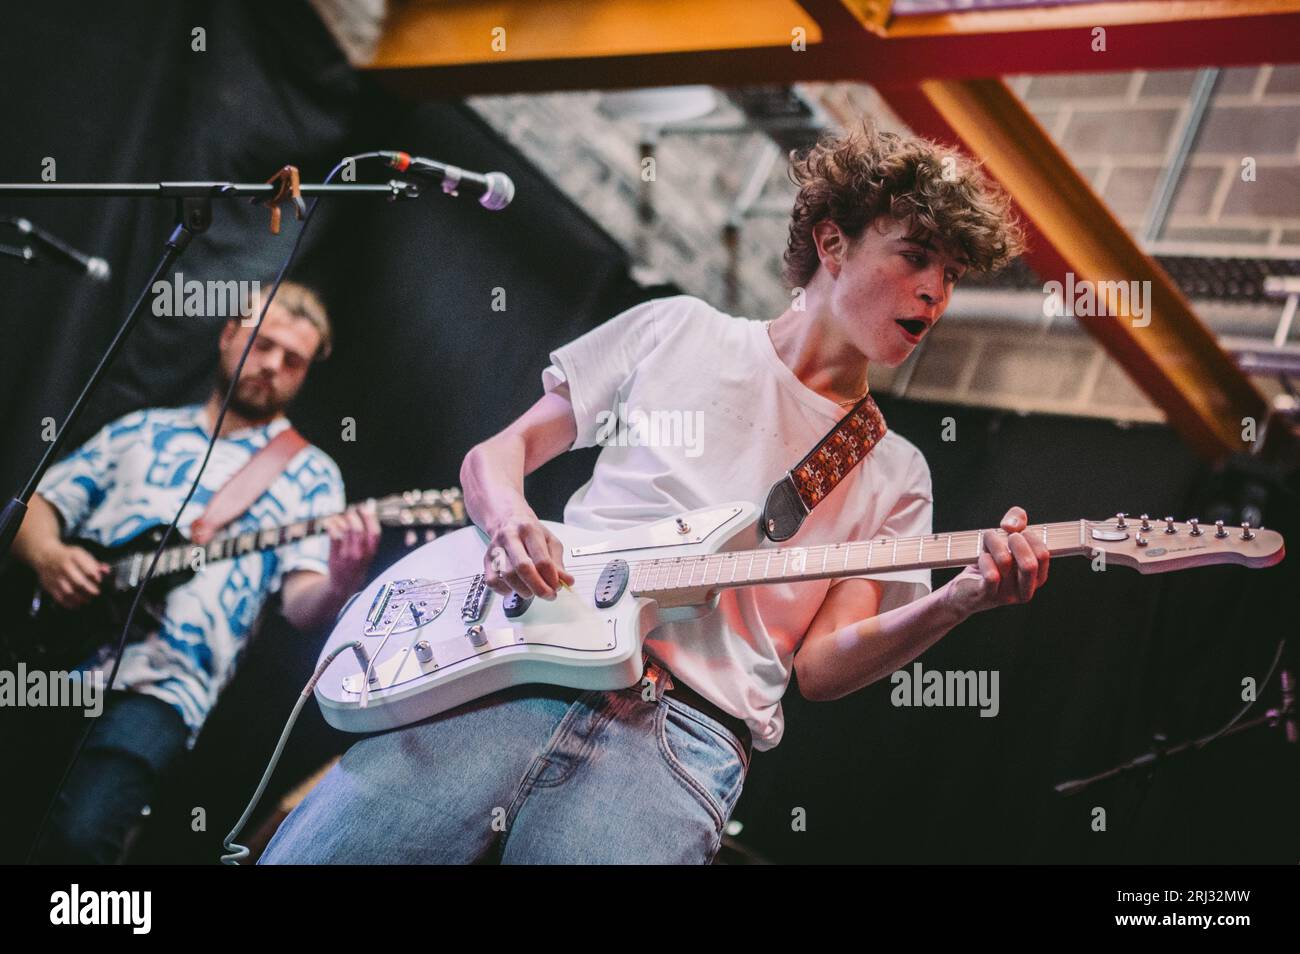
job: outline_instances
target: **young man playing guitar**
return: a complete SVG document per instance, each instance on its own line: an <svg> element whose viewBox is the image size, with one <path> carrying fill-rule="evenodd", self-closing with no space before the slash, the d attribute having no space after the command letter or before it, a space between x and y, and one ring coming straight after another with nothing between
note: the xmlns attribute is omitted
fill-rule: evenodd
<svg viewBox="0 0 1300 954"><path fill-rule="evenodd" d="M647 679L621 691L580 691L531 684L499 692L419 723L358 742L283 824L262 858L268 862L710 862L756 750L772 749L783 734L781 698L793 673L804 696L820 701L840 698L901 668L974 612L1029 600L1048 577L1049 553L1040 539L1022 536L1028 514L1013 506L975 564L933 593L928 570L729 589L706 618L664 624L646 640ZM795 304L773 322L755 322L722 314L698 299L682 296L639 304L551 355L542 398L515 422L468 453L461 474L468 512L490 540L484 567L492 590L549 600L574 579L565 569L563 548L524 500L523 477L567 449L605 444L590 480L567 503L565 523L610 532L739 498L757 501L867 393L871 365L898 366L943 313L965 271L999 269L1018 253L1019 239L1004 196L970 161L923 140L864 129L861 133L824 141L794 162L797 195L785 264ZM932 533L929 468L917 448L891 430L811 513L794 538L800 545ZM613 407L694 415L706 425L699 447L663 446L651 439L602 440Z"/></svg>
<svg viewBox="0 0 1300 954"><path fill-rule="evenodd" d="M281 590L284 617L304 632L331 622L346 599L362 585L380 535L370 508L345 508L344 486L337 466L323 451L300 440L290 445L288 461L243 514L235 514L227 529L248 530L326 514L329 538L306 538L274 550L248 552L207 567L170 593L145 638L127 644L113 688L80 759L63 788L37 854L38 861L111 863L120 857L125 838L166 772L195 737L229 677L268 593ZM34 569L44 593L66 609L78 609L99 595L108 566L63 538L73 535L113 547L148 529L169 524L192 482L253 324L233 317L221 331L216 383L206 403L189 407L144 409L115 420L46 473L14 544L15 554ZM312 361L327 358L332 338L327 315L318 298L304 286L284 281L273 300L239 378L206 471L178 526L190 530L218 489L291 424L282 412L302 387ZM83 668L110 671L116 634ZM254 296L250 315L260 314L261 302Z"/></svg>

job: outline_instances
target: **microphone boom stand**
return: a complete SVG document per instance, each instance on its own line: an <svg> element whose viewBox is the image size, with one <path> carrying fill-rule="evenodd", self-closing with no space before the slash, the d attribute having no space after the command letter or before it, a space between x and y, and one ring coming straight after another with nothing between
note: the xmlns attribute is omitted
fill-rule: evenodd
<svg viewBox="0 0 1300 954"><path fill-rule="evenodd" d="M275 195L279 188L273 183L196 182L124 183L0 183L0 196L62 196L66 197L115 196L166 198L175 200L177 224L165 242L163 255L138 298L99 361L21 492L10 500L0 512L0 562L7 556L27 511L27 504L43 476L57 456L74 424L139 319L154 283L170 271L195 236L207 230L212 220L212 199L251 196L254 200ZM328 195L366 193L384 194L390 199L419 196L421 186L414 182L391 180L386 183L360 183L304 185L299 188L302 195Z"/></svg>

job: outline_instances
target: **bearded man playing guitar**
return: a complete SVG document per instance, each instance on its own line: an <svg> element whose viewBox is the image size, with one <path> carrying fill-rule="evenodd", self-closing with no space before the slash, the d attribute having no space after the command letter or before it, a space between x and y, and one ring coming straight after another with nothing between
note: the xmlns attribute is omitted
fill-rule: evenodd
<svg viewBox="0 0 1300 954"><path fill-rule="evenodd" d="M273 550L248 552L206 568L170 593L146 636L127 644L115 682L82 755L63 787L35 857L50 863L109 863L120 859L128 833L176 760L194 740L233 668L268 593L281 590L284 617L305 632L331 622L346 599L362 585L380 535L372 507L345 508L343 485L337 465L320 449L299 440L282 470L230 527L242 530L332 514L324 523L329 536L301 539ZM98 597L109 568L83 548L63 542L65 533L114 546L143 530L169 524L193 480L254 323L231 317L220 334L217 382L204 405L139 410L114 421L46 473L15 542L14 553L35 571L44 593L66 609L77 609ZM284 281L273 300L240 375L209 464L178 526L189 529L218 489L291 424L282 412L302 387L312 361L327 358L332 338L328 318L318 298L304 286ZM103 634L110 640L85 667L109 671L116 632ZM255 295L248 314L257 315L261 304Z"/></svg>
<svg viewBox="0 0 1300 954"><path fill-rule="evenodd" d="M697 620L667 622L646 638L646 682L618 691L583 691L533 684L496 692L424 721L358 741L284 822L261 860L273 863L361 862L706 863L714 858L755 750L771 750L783 735L781 700L792 674L809 700L837 699L900 669L974 612L1029 600L1047 579L1050 555L1042 539L1025 537L1026 511L1013 506L974 564L935 593L927 569L748 587L722 591L716 611ZM552 354L541 399L506 429L473 448L460 472L468 512L490 541L483 571L492 590L550 601L575 578L565 569L563 547L524 500L523 478L565 450L605 443L591 479L569 499L565 524L612 532L732 500L757 500L867 393L870 366L897 367L941 316L964 272L998 270L1019 252L1020 239L1005 197L970 160L927 141L865 129L824 141L795 159L796 200L786 256L786 279L795 290L793 307L770 323L731 317L688 295L651 301L630 309ZM931 533L930 469L917 448L891 430L809 515L796 538L801 545ZM700 415L708 425L700 447L658 446L652 441L601 441L602 418L619 405Z"/></svg>

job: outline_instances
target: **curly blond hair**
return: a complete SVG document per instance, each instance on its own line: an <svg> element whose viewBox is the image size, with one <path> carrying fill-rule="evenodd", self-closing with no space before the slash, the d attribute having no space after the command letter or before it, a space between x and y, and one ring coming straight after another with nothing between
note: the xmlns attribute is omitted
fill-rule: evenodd
<svg viewBox="0 0 1300 954"><path fill-rule="evenodd" d="M790 177L799 188L789 228L784 277L790 287L807 286L820 264L812 227L822 220L834 221L852 240L860 236L866 227L884 215L907 225L912 238L933 238L968 258L972 272L991 273L1002 269L1024 250L1024 229L1012 214L1010 197L984 173L980 165L962 153L927 139L879 130L866 119L861 128L841 135L824 134L814 146L791 153Z"/></svg>

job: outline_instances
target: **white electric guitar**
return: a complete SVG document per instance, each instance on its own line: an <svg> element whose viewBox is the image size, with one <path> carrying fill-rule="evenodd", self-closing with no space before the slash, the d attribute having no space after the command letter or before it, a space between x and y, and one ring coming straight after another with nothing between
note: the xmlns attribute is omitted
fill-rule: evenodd
<svg viewBox="0 0 1300 954"><path fill-rule="evenodd" d="M483 574L487 537L475 526L451 532L405 556L353 599L341 614L320 658L337 656L314 685L326 721L342 731L367 732L410 724L501 689L525 683L548 683L583 689L611 690L632 686L642 677L642 641L662 622L699 617L712 611L722 588L917 569L965 566L978 561L987 530L802 547L759 547L755 505L741 502L697 510L611 534L543 522L564 545L565 567L576 580L552 601L500 596L486 587ZM1081 555L1153 573L1224 563L1266 568L1284 559L1284 543L1279 533L1249 527L1200 527L1197 521L1128 519L1123 516L1030 526L1023 533L1040 536L1054 557Z"/></svg>

